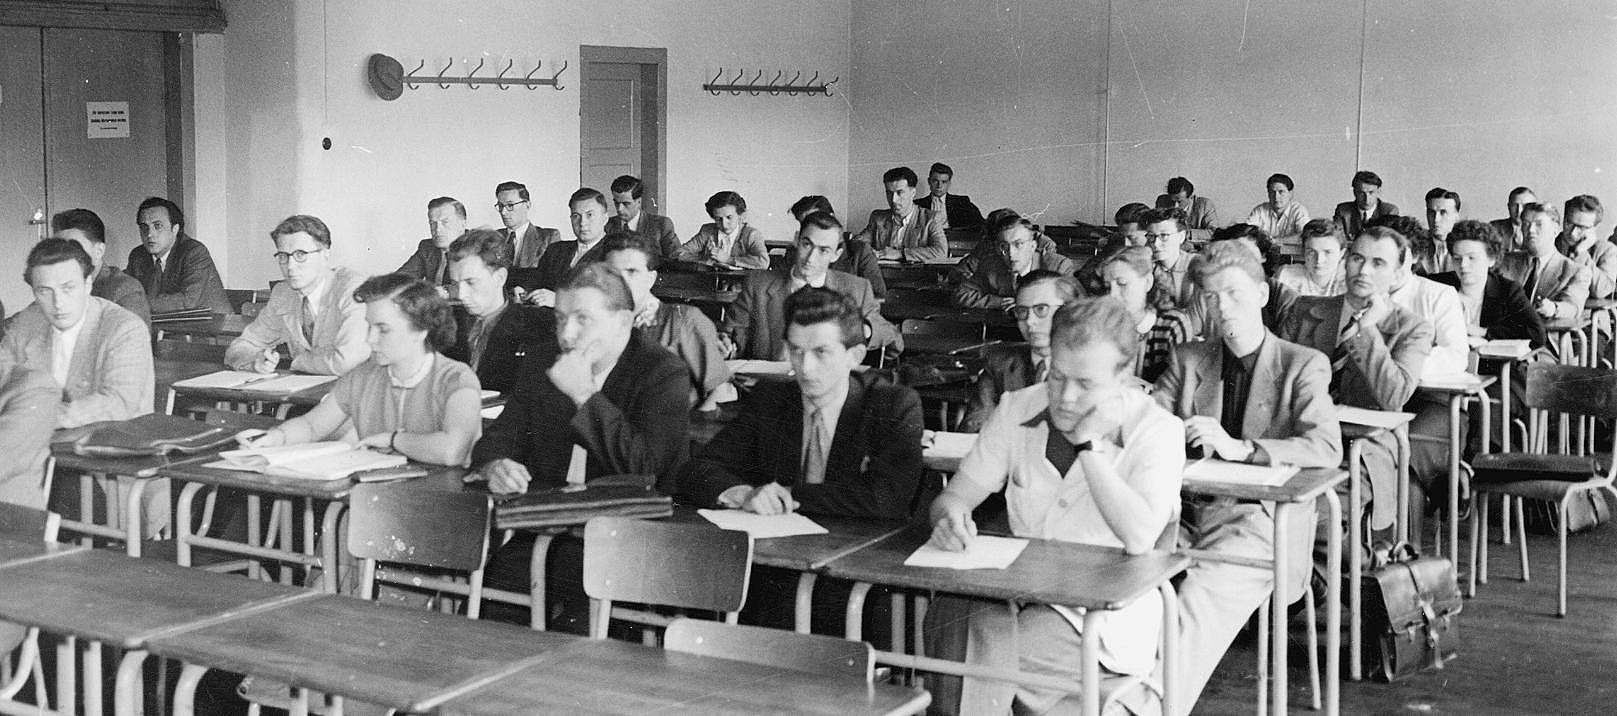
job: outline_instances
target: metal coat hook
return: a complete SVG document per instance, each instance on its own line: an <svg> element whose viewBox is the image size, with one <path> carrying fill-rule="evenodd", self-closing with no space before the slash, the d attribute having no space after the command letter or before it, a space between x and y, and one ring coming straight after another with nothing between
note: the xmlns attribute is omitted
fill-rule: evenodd
<svg viewBox="0 0 1617 716"><path fill-rule="evenodd" d="M726 75L722 66L710 81L702 85L702 89L715 96L720 96L724 92L728 92L733 96L739 96L744 92L754 97L765 91L772 96L805 94L809 95L820 94L831 97L829 87L840 80L840 76L824 83L819 83L820 72L816 71L807 83L797 84L803 73L797 70L792 79L781 83L785 71L781 70L768 82L761 81L765 71L761 69L756 71L751 78L743 82L747 75L746 69L739 70L726 84L719 81Z"/></svg>
<svg viewBox="0 0 1617 716"><path fill-rule="evenodd" d="M480 89L480 86L476 82L477 78L475 76L476 72L482 68L485 63L484 59L480 59L479 64L468 73L467 82L468 88L472 90Z"/></svg>
<svg viewBox="0 0 1617 716"><path fill-rule="evenodd" d="M423 58L408 74L398 61L386 55L376 54L369 58L367 69L369 83L378 96L385 100L398 99L406 88L412 90L420 89L418 83L431 82L443 90L459 84L475 90L486 84L493 84L503 91L519 84L533 90L543 85L558 90L564 89L558 80L568 67L567 60L549 79L535 78L543 63L538 61L534 68L521 79L507 76L514 66L514 59L508 59L508 64L494 77L476 75L486 64L486 58L480 58L478 63L463 77L448 76L456 61L452 57L444 68L435 75L420 74L427 64Z"/></svg>
<svg viewBox="0 0 1617 716"><path fill-rule="evenodd" d="M442 89L449 89L450 85L444 83L444 74L453 67L454 63L452 58L449 63L437 74L438 86Z"/></svg>
<svg viewBox="0 0 1617 716"><path fill-rule="evenodd" d="M568 61L564 60L561 67L551 78L550 83L556 91L564 88L559 84L559 77L568 68ZM530 86L529 89L535 89L535 86Z"/></svg>
<svg viewBox="0 0 1617 716"><path fill-rule="evenodd" d="M495 83L498 89L504 91L510 88L502 81L505 75L514 65L514 59L511 59L495 78Z"/></svg>
<svg viewBox="0 0 1617 716"><path fill-rule="evenodd" d="M404 83L409 89L414 90L419 89L418 85L408 81L418 72L425 67L425 60L423 59L404 79Z"/></svg>

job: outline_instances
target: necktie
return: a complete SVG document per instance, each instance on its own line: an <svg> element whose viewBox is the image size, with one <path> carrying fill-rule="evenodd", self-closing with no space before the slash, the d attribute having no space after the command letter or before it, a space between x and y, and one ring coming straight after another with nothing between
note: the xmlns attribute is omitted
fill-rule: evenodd
<svg viewBox="0 0 1617 716"><path fill-rule="evenodd" d="M1532 260L1525 287L1525 292L1530 301L1535 301L1539 299L1537 292L1537 288L1539 283L1540 263L1536 256Z"/></svg>
<svg viewBox="0 0 1617 716"><path fill-rule="evenodd" d="M587 454L586 450L575 443L572 447L571 455L565 480L569 484L584 484L586 480Z"/></svg>
<svg viewBox="0 0 1617 716"><path fill-rule="evenodd" d="M154 270L151 279L151 287L160 286L163 272L163 263L160 257L153 255Z"/></svg>
<svg viewBox="0 0 1617 716"><path fill-rule="evenodd" d="M1154 283L1159 287L1158 295L1161 301L1170 304L1176 304L1178 299L1178 287L1172 272L1166 265L1157 263L1153 272Z"/></svg>
<svg viewBox="0 0 1617 716"><path fill-rule="evenodd" d="M824 424L821 410L815 409L810 416L808 443L804 448L802 475L804 484L819 484L824 482L825 463L826 459L825 452Z"/></svg>
<svg viewBox="0 0 1617 716"><path fill-rule="evenodd" d="M315 320L312 305L307 296L301 298L301 326L303 336L307 345L313 348L313 341L315 330Z"/></svg>
<svg viewBox="0 0 1617 716"><path fill-rule="evenodd" d="M447 285L446 279L447 275L447 249L440 249L440 253L438 265L434 280L434 284L440 286Z"/></svg>
<svg viewBox="0 0 1617 716"><path fill-rule="evenodd" d="M1337 343L1331 355L1332 375L1331 381L1328 389L1333 398L1339 396L1338 390L1345 370L1350 359L1350 355L1344 339L1354 328L1360 324L1362 314L1355 314L1339 334Z"/></svg>

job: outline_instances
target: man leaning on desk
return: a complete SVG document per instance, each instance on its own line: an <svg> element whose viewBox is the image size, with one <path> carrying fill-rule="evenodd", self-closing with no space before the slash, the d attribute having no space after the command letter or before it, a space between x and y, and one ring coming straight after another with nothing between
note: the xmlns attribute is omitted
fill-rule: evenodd
<svg viewBox="0 0 1617 716"><path fill-rule="evenodd" d="M330 232L322 220L309 215L294 215L282 221L269 233L276 249L274 255L286 280L275 285L263 310L226 349L225 361L232 369L268 373L275 371L280 359L276 346L287 344L292 355L291 369L305 373L341 376L370 357L363 304L355 300L354 292L366 278L345 267L332 266Z"/></svg>
<svg viewBox="0 0 1617 716"><path fill-rule="evenodd" d="M1068 258L1060 254L1054 242L1035 230L1031 222L1010 209L1001 209L991 212L984 234L988 240L960 261L950 273L948 283L953 286L952 299L958 307L976 309L1008 309L1014 305L1017 290L1022 278L1035 270L1044 270L1067 276L1075 275L1078 267Z"/></svg>
<svg viewBox="0 0 1617 716"><path fill-rule="evenodd" d="M915 262L943 258L948 255L948 244L940 212L915 205L914 198L918 177L909 167L896 167L885 172L882 178L884 195L890 208L872 211L866 227L854 238L868 243L877 252L879 259Z"/></svg>
<svg viewBox="0 0 1617 716"><path fill-rule="evenodd" d="M219 273L205 244L184 234L185 219L183 213L175 203L165 198L151 197L142 202L137 209L137 224L143 243L129 252L126 272L140 281L145 290L151 313L161 313L202 308L221 314L232 313Z"/></svg>

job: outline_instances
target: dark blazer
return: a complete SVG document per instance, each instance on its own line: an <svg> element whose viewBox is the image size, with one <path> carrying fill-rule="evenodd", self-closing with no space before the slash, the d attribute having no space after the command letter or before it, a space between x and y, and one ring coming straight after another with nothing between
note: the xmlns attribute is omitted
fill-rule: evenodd
<svg viewBox="0 0 1617 716"><path fill-rule="evenodd" d="M143 286L137 279L111 266L103 266L94 277L92 285L92 296L105 299L125 308L136 315L149 325L151 312Z"/></svg>
<svg viewBox="0 0 1617 716"><path fill-rule="evenodd" d="M642 211L640 216L638 232L628 232L626 221L615 216L609 219L606 229L607 233L621 232L632 233L654 240L664 258L673 258L683 243L676 233L673 223L669 217Z"/></svg>
<svg viewBox="0 0 1617 716"><path fill-rule="evenodd" d="M947 194L945 202L946 219L949 228L955 229L980 227L984 222L984 218L978 207L965 195ZM916 205L928 209L932 209L933 197L929 194L913 201Z"/></svg>
<svg viewBox="0 0 1617 716"><path fill-rule="evenodd" d="M579 242L575 240L557 241L547 247L533 270L533 278L518 279L513 271L513 280L508 282L508 287L518 285L530 292L536 289L546 289L554 291L564 283L573 269L572 260L578 250ZM597 241L577 263L580 265L604 259L603 249L605 241Z"/></svg>
<svg viewBox="0 0 1617 716"><path fill-rule="evenodd" d="M443 271L443 279L440 285L447 286L454 284L446 266L442 266L447 249L439 249L431 238L420 241L416 250L397 270L397 272L432 282L437 278L441 267Z"/></svg>
<svg viewBox="0 0 1617 716"><path fill-rule="evenodd" d="M521 376L520 367L525 355L541 343L553 346L555 342L555 322L553 308L509 304L502 312L489 334L481 357L476 366L476 372L482 388L509 394ZM468 335L475 319L462 308L457 308L455 314L457 325L456 344L442 351L445 356L472 365Z"/></svg>
<svg viewBox="0 0 1617 716"><path fill-rule="evenodd" d="M1336 204L1333 220L1344 232L1350 243L1366 225L1354 201L1349 201ZM1400 209L1395 205L1385 201L1378 201L1376 208L1372 212L1371 221L1387 216L1400 216Z"/></svg>
<svg viewBox="0 0 1617 716"><path fill-rule="evenodd" d="M952 299L955 305L965 308L1001 308L1003 298L1015 298L1018 281L1012 274L1008 260L998 249L997 245L984 242L963 259L949 272L948 283L953 286ZM1054 242L1041 234L1036 234L1035 269L1049 270L1065 276L1075 276L1077 265L1069 258L1059 253Z"/></svg>
<svg viewBox="0 0 1617 716"><path fill-rule="evenodd" d="M1489 339L1529 339L1531 347L1538 348L1546 342L1546 335L1541 318L1526 295L1521 284L1490 271L1484 287L1480 316L1480 325L1486 330L1485 337ZM1459 289L1460 281L1455 271L1428 275L1428 279Z"/></svg>
<svg viewBox="0 0 1617 716"><path fill-rule="evenodd" d="M919 398L913 389L888 382L869 372L850 374L848 391L827 456L824 482L816 485L803 484L801 474L804 420L802 393L796 381L764 381L755 386L743 400L738 417L726 425L681 474L680 493L699 506L715 506L722 491L738 485L762 485L774 481L790 488L803 513L862 518L908 519L915 511L922 473L922 418Z"/></svg>
<svg viewBox="0 0 1617 716"><path fill-rule="evenodd" d="M541 228L530 223L524 232L519 252L513 254L513 268L531 268L538 265L539 260L550 245L562 240L559 230L551 228ZM511 239L509 229L501 228L500 232L509 242Z"/></svg>
<svg viewBox="0 0 1617 716"><path fill-rule="evenodd" d="M791 290L790 271L749 271L740 294L727 312L721 331L730 335L736 346L736 359L781 360L784 343L784 303ZM831 269L825 282L825 287L839 292L852 299L872 332L868 344L872 350L880 350L889 345L902 352L902 340L894 326L883 317L867 281L862 278Z"/></svg>
<svg viewBox="0 0 1617 716"><path fill-rule="evenodd" d="M842 255L829 265L830 269L861 277L870 282L873 294L878 300L885 299L887 293L884 276L877 255L867 241L849 238L844 241ZM787 250L783 261L786 266L795 266L795 253L796 249L795 244Z"/></svg>
<svg viewBox="0 0 1617 716"><path fill-rule="evenodd" d="M151 254L141 245L131 250L125 271L140 282L146 294L151 313L159 313L198 308L206 308L216 313L227 314L232 312L218 271L206 246L182 233L171 248L161 276L155 275L155 263Z"/></svg>
<svg viewBox="0 0 1617 716"><path fill-rule="evenodd" d="M472 465L477 466L506 457L524 465L532 475L529 492L563 486L575 441L588 452L586 479L619 474L655 475L659 490L671 494L675 472L687 455L691 386L688 368L676 356L636 330L605 380L602 390L578 407L546 377L560 352L554 344L537 343L524 359L521 376L499 417L491 423L473 449Z"/></svg>
<svg viewBox="0 0 1617 716"><path fill-rule="evenodd" d="M968 406L967 411L959 428L963 432L979 432L996 407L1001 394L1027 387L1034 383L1035 372L1031 349L1026 343L990 346L985 355L984 368L977 378L975 397Z"/></svg>
<svg viewBox="0 0 1617 716"><path fill-rule="evenodd" d="M1499 235L1503 252L1511 252L1523 249L1519 223L1507 218L1491 220L1488 223Z"/></svg>

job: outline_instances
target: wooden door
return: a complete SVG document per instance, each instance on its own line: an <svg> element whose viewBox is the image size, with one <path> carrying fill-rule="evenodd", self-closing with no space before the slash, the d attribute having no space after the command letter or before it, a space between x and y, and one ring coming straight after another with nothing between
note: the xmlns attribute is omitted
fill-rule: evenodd
<svg viewBox="0 0 1617 716"><path fill-rule="evenodd" d="M638 65L626 63L589 62L584 65L581 94L581 180L583 185L608 193L611 180L620 175L640 176L642 172L642 152L643 92Z"/></svg>

